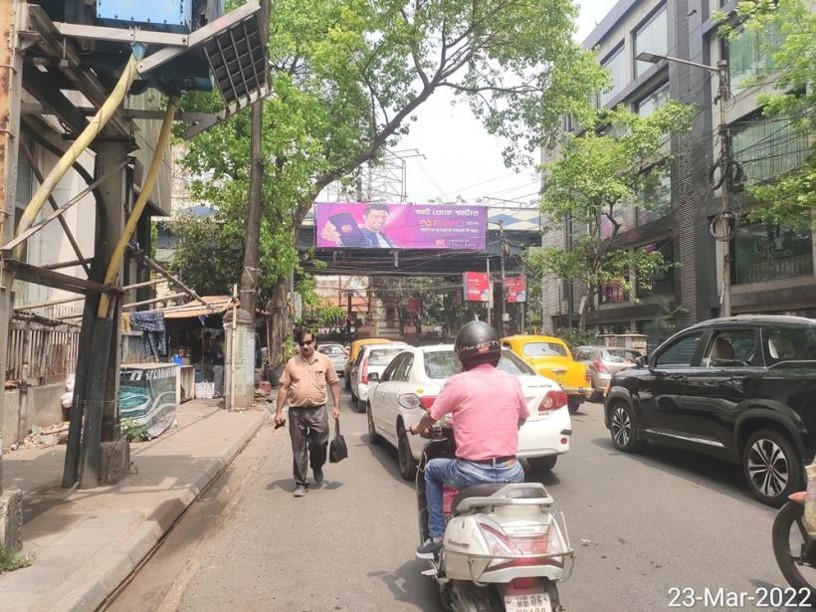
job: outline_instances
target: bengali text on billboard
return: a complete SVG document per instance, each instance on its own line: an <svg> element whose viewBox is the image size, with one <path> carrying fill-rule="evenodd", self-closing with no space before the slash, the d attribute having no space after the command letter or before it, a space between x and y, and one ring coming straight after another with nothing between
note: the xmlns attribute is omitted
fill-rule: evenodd
<svg viewBox="0 0 816 612"><path fill-rule="evenodd" d="M481 206L426 204L377 204L353 202L340 203L319 203L315 204L316 246L320 248L409 249L438 249L485 250L487 209Z"/></svg>

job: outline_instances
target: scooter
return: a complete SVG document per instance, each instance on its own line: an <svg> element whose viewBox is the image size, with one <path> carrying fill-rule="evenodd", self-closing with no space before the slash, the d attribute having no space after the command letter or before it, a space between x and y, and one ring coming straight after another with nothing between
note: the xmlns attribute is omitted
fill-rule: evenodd
<svg viewBox="0 0 816 612"><path fill-rule="evenodd" d="M458 491L449 487L443 489L443 508L446 520L443 547L437 559L429 560L430 567L421 573L437 581L445 609L454 612L483 612L501 610L509 612L553 612L565 610L560 604L557 583L569 578L573 569L574 552L570 546L563 513L554 509L554 501L541 483L512 483L508 484L480 484ZM429 538L427 502L424 469L430 459L440 457L455 458L455 442L452 429L435 425L426 437L430 439L424 448L416 479L420 542ZM420 407L419 398L411 393L399 397L400 404L407 408Z"/></svg>
<svg viewBox="0 0 816 612"><path fill-rule="evenodd" d="M777 512L772 529L772 542L775 558L782 574L790 585L797 592L794 596L802 605L816 605L816 540L810 535L804 520L806 491L790 494L789 501Z"/></svg>

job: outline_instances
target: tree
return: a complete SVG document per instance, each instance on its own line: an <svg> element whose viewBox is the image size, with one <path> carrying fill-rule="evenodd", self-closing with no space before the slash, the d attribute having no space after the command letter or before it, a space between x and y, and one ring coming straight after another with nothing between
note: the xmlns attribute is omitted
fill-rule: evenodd
<svg viewBox="0 0 816 612"><path fill-rule="evenodd" d="M691 107L669 101L647 117L641 117L625 109L600 110L582 134L567 137L558 160L544 166L545 178L541 208L545 219L555 220L549 231L562 230L564 220L571 224L573 237L571 248L539 247L528 249L525 264L541 274L552 274L579 284L583 293L579 314L579 330L584 331L588 310L604 284L615 282L625 291L630 290L633 274L643 287L650 288L651 278L665 267L660 252L641 249L628 249L620 243L619 234L623 226L618 214L623 207L636 205L647 210L656 206L658 202L642 196L654 189L672 160L664 151L666 140L672 135L688 129L693 112Z"/></svg>
<svg viewBox="0 0 816 612"><path fill-rule="evenodd" d="M591 54L572 41L576 9L570 0L458 0L365 2L361 0L277 0L272 11L269 50L272 95L265 101L263 154L266 160L261 246L261 275L278 279L280 285L297 262L293 239L318 194L333 181L344 179L408 131L414 112L436 91L448 87L466 100L491 133L508 138L511 144L505 152L506 164L520 164L552 138L551 128L562 113L580 114L591 92L601 88L607 81ZM183 162L196 175L208 177L195 183L196 194L220 206L233 226L241 228L248 192L248 119L244 112L194 139ZM183 110L214 110L214 98L198 95L187 98ZM276 300L286 294L278 287ZM279 303L272 311L283 311Z"/></svg>
<svg viewBox="0 0 816 612"><path fill-rule="evenodd" d="M753 79L755 85L771 82L775 92L760 94L757 98L765 116L784 116L790 118L798 130L807 135L816 134L816 14L812 0L753 0L737 2L736 19L746 31L756 33L761 55L770 58L767 71ZM751 213L752 220L792 227L812 227L814 221L813 212L816 207L816 152L812 147L805 163L770 183L748 186L748 192L761 205ZM721 28L725 37L734 37L738 32L732 23Z"/></svg>

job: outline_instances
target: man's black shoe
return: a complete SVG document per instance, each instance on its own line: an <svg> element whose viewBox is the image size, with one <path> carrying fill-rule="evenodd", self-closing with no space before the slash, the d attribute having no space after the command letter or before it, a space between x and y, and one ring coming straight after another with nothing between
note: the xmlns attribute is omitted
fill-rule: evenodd
<svg viewBox="0 0 816 612"><path fill-rule="evenodd" d="M313 468L313 474L314 480L316 484L322 484L324 479L322 468L317 467L319 468Z"/></svg>
<svg viewBox="0 0 816 612"><path fill-rule="evenodd" d="M419 559L437 559L443 547L443 539L441 538L430 538L417 548L416 553L416 557Z"/></svg>

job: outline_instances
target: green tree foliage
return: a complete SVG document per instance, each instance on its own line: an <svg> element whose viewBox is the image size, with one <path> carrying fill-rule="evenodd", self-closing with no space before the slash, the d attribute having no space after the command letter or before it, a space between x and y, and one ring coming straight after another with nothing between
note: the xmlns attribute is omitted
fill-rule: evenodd
<svg viewBox="0 0 816 612"><path fill-rule="evenodd" d="M446 87L468 103L490 132L510 139L505 156L507 164L519 164L552 138L551 128L563 112L581 116L590 92L603 87L607 80L590 54L572 41L576 6L569 0L448 0L442 1L276 0L272 7L269 47L272 95L265 101L263 150L266 161L261 247L261 276L280 278L297 264L293 237L319 193L334 180L348 179L354 171L407 132L417 109L435 92ZM199 178L194 183L195 196L217 205L224 212L224 230L237 245L245 215L249 172L249 114L243 112L195 138L182 162ZM183 110L214 110L219 105L216 96L193 95L183 100Z"/></svg>
<svg viewBox="0 0 816 612"><path fill-rule="evenodd" d="M757 75L756 84L772 83L774 91L756 96L765 116L785 116L790 118L798 129L809 135L816 133L816 14L812 0L754 0L737 2L736 18L745 30L757 33L761 55L770 58L768 74ZM816 207L816 151L812 150L804 164L770 183L750 186L748 192L762 205L751 213L754 220L794 227L811 227L814 221L813 212ZM738 31L732 23L721 28L726 37L735 36Z"/></svg>
<svg viewBox="0 0 816 612"><path fill-rule="evenodd" d="M694 110L688 106L668 102L647 117L641 117L623 108L599 112L582 134L567 137L557 160L544 166L545 180L541 208L545 219L553 220L550 231L561 231L563 220L570 219L573 227L573 241L570 249L543 247L528 249L525 264L540 274L552 274L579 284L585 297L579 310L579 329L584 330L589 307L603 284L617 282L625 291L631 288L632 272L646 290L650 287L650 279L665 267L660 252L623 248L617 238L622 228L618 215L622 207L638 202L638 206L649 210L655 203L639 196L654 186L671 161L664 150L667 137L688 129Z"/></svg>

